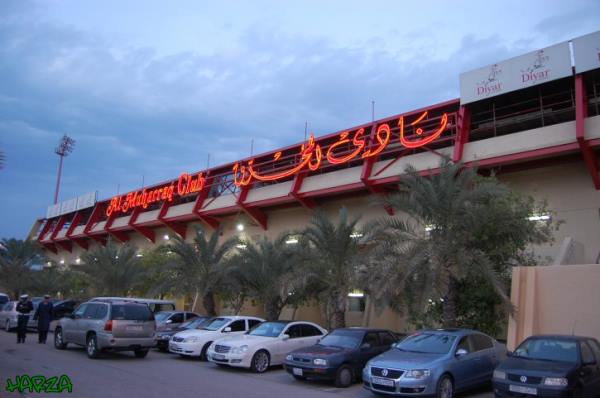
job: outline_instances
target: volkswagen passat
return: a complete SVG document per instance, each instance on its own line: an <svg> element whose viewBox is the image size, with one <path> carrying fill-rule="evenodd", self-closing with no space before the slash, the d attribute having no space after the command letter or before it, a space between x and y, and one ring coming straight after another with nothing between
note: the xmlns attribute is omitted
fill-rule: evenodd
<svg viewBox="0 0 600 398"><path fill-rule="evenodd" d="M363 370L363 380L365 388L379 394L422 396L435 396L439 398L451 398L456 391L462 391L489 384L495 367L506 355L505 347L492 338L482 333L464 329L442 329L438 330L427 330L411 335L388 351L370 360Z"/></svg>
<svg viewBox="0 0 600 398"><path fill-rule="evenodd" d="M520 397L525 395L545 397L568 397L595 398L600 397L600 345L596 339L584 337L556 336L532 336L527 339L504 361L497 368L494 372L493 382L496 397Z"/></svg>
<svg viewBox="0 0 600 398"><path fill-rule="evenodd" d="M244 335L226 338L216 341L208 349L208 360L217 364L248 368L257 373L264 373L271 365L281 365L289 351L313 345L328 332L314 323L298 321L273 321L260 324Z"/></svg>
<svg viewBox="0 0 600 398"><path fill-rule="evenodd" d="M241 316L220 316L208 321L198 329L185 330L174 335L169 342L169 351L184 356L198 357L202 360L206 360L206 353L208 348L212 342L227 336L243 334L254 326L264 321L263 319L253 317Z"/></svg>

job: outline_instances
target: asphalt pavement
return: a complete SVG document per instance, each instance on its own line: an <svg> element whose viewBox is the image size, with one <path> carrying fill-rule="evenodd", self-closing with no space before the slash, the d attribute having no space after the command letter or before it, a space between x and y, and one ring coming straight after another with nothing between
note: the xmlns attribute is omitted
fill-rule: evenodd
<svg viewBox="0 0 600 398"><path fill-rule="evenodd" d="M279 397L291 398L320 397L375 397L358 384L346 389L339 389L327 382L297 382L281 368L274 368L263 374L254 374L249 371L239 369L221 368L211 363L181 358L176 355L152 350L145 359L136 359L132 353L108 353L96 360L88 359L83 348L71 345L64 351L56 350L53 345L53 334L49 333L47 345L37 344L37 334L29 332L26 344L16 344L16 334L0 331L0 397L25 397L61 395L86 398L127 397L135 398L174 397L180 398L195 397L209 398L236 397L250 398ZM16 382L16 377L24 374L50 377L67 375L72 383L73 393L51 394L6 392L7 378ZM459 396L463 398L491 398L492 394L490 389Z"/></svg>

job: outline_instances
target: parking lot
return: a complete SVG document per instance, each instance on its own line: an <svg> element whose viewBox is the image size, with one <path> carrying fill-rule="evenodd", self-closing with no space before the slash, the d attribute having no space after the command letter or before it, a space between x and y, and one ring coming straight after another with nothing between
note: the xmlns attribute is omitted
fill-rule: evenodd
<svg viewBox="0 0 600 398"><path fill-rule="evenodd" d="M374 396L357 384L347 389L337 389L331 384L320 382L297 382L280 368L275 368L264 374L258 375L244 370L221 368L209 363L186 359L153 350L145 359L136 359L131 353L110 353L97 360L91 360L86 357L83 348L72 346L66 351L54 350L50 333L48 345L37 344L37 334L29 333L26 344L16 344L16 337L14 333L0 332L0 380L2 387L0 397L39 396L40 394L27 392L23 394L5 392L6 380L22 374L52 376L68 375L71 380L73 387L72 397L111 397L124 396L149 398L173 396L180 397L242 397L246 398L259 397L284 397L288 398L301 397L369 397ZM472 398L487 398L493 396L489 389L462 396Z"/></svg>

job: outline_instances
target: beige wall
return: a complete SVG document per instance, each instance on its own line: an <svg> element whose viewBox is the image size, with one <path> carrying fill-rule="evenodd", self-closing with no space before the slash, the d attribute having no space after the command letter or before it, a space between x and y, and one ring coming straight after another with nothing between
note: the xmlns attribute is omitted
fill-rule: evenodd
<svg viewBox="0 0 600 398"><path fill-rule="evenodd" d="M536 334L574 334L594 337L600 340L600 264L576 265L525 267L517 267L513 269L511 301L518 309L514 317L510 318L508 333L508 347L511 351L527 337Z"/></svg>

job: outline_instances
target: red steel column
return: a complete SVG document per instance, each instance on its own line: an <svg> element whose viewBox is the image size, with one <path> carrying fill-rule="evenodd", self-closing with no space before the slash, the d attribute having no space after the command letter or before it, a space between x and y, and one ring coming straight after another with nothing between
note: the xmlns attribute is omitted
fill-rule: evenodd
<svg viewBox="0 0 600 398"><path fill-rule="evenodd" d="M595 188L600 190L600 172L596 156L585 137L585 119L587 116L587 98L585 90L585 84L583 75L579 74L575 78L576 122L576 136L583 158L585 164L592 178Z"/></svg>

